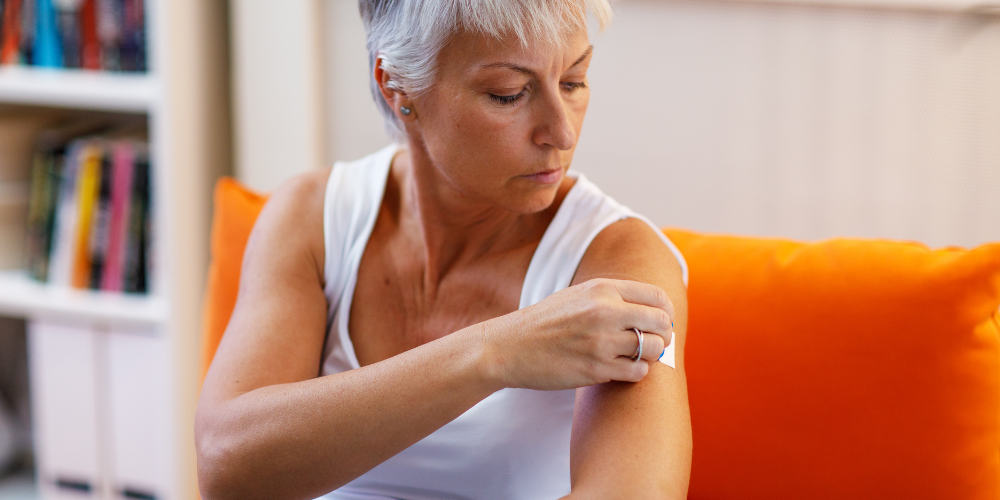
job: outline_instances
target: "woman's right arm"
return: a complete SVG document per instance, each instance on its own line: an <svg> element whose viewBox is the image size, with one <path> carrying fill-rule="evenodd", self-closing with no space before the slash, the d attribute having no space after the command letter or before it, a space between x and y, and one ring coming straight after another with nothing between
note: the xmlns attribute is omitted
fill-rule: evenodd
<svg viewBox="0 0 1000 500"><path fill-rule="evenodd" d="M637 381L647 373L648 364L627 359L635 349L635 335L625 330L634 326L651 333L644 349L651 360L658 355L671 328L666 295L655 286L599 279L558 293L532 307L460 330L391 358L354 370L318 378L326 329L327 306L324 291L323 201L328 172L302 175L275 192L258 219L246 251L236 308L203 387L195 423L200 490L206 500L267 498L272 500L314 498L340 487L428 435L501 388L567 389L615 380Z"/></svg>

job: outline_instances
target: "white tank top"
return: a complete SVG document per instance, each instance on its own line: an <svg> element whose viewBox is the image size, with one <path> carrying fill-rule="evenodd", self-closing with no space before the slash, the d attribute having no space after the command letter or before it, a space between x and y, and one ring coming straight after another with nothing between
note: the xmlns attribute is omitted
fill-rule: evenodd
<svg viewBox="0 0 1000 500"><path fill-rule="evenodd" d="M320 498L330 500L385 500L500 499L504 500L555 499L570 493L570 440L575 390L539 391L524 389L506 389L496 392L432 434L339 489ZM326 297L328 304L328 331L323 354L322 376L360 368L347 327L361 257L377 219L392 160L398 148L395 144L357 161L337 163L331 172L325 197L324 220ZM528 267L518 307L525 308L570 285L586 249L599 232L612 223L632 216L641 219L652 227L681 264L687 284L687 267L679 251L652 223L604 194L581 174L569 172L576 180L543 236ZM674 366L673 343L660 361Z"/></svg>

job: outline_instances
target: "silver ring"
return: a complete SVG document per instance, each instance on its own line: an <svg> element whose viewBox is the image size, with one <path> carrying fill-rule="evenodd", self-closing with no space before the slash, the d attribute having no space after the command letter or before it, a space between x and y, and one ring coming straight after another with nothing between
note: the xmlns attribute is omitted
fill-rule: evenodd
<svg viewBox="0 0 1000 500"><path fill-rule="evenodd" d="M638 361L641 358L643 350L643 335L644 335L642 331L636 328L631 329L636 333L638 342L638 346L634 354L631 359L634 361Z"/></svg>

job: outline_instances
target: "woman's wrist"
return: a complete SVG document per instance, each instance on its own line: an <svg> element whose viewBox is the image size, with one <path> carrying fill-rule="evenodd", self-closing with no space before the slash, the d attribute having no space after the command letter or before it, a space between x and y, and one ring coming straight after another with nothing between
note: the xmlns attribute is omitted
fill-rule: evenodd
<svg viewBox="0 0 1000 500"><path fill-rule="evenodd" d="M474 357L473 361L478 382L488 389L494 392L508 387L509 377L507 373L508 364L505 360L504 343L502 341L503 333L510 328L510 317L503 316L470 326L461 332L465 338L461 341L463 345L474 346L471 350Z"/></svg>

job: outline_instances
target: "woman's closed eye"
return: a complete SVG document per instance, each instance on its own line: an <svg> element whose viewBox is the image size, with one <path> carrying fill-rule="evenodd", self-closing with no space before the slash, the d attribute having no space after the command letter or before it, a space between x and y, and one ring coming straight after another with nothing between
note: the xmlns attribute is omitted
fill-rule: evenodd
<svg viewBox="0 0 1000 500"><path fill-rule="evenodd" d="M526 89L522 89L521 91L515 94L505 95L494 94L490 93L489 98L495 103L503 105L510 105L515 103L522 99L526 94ZM564 82L560 84L564 90L571 93L587 87L586 82Z"/></svg>
<svg viewBox="0 0 1000 500"><path fill-rule="evenodd" d="M522 98L523 98L526 93L526 89L522 89L518 94L506 95L489 94L490 99L497 104L506 105L514 104Z"/></svg>

